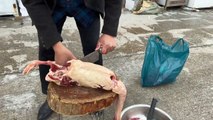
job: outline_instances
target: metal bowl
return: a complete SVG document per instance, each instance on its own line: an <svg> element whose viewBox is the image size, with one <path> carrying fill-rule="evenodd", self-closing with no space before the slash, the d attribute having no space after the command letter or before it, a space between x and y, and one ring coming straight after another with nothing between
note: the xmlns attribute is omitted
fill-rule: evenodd
<svg viewBox="0 0 213 120"><path fill-rule="evenodd" d="M132 120L130 119L134 120L133 118L137 119L136 118L138 119L136 120L148 120L146 119L146 115L147 115L149 111L150 105L142 104L135 104L137 105L133 105L126 108L122 111L121 116L121 120ZM155 108L153 119L156 120L173 120L167 113L160 109L156 107Z"/></svg>

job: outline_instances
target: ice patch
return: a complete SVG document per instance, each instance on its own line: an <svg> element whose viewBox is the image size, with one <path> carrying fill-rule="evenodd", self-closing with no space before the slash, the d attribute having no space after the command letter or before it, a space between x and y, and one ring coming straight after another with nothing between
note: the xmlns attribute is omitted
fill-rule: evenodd
<svg viewBox="0 0 213 120"><path fill-rule="evenodd" d="M197 17L192 17L188 18L182 18L179 20L199 20L201 18Z"/></svg>
<svg viewBox="0 0 213 120"><path fill-rule="evenodd" d="M172 34L174 38L183 38L185 36L184 33L185 32L193 30L191 29L175 29L167 31Z"/></svg>
<svg viewBox="0 0 213 120"><path fill-rule="evenodd" d="M182 22L180 20L176 19L165 19L163 20L156 20L159 22L170 22L168 21L173 22Z"/></svg>
<svg viewBox="0 0 213 120"><path fill-rule="evenodd" d="M4 25L0 27L4 28L8 27Z"/></svg>
<svg viewBox="0 0 213 120"><path fill-rule="evenodd" d="M11 58L15 60L15 61L19 63L25 61L27 57L27 55L25 54L21 54L23 55L16 55L9 58Z"/></svg>
<svg viewBox="0 0 213 120"><path fill-rule="evenodd" d="M188 68L184 67L183 70L184 71L189 74L190 74L190 72Z"/></svg>
<svg viewBox="0 0 213 120"><path fill-rule="evenodd" d="M203 44L206 45L212 45L213 44L213 40L211 39L212 40L209 39L205 40L204 38L203 40Z"/></svg>
<svg viewBox="0 0 213 120"><path fill-rule="evenodd" d="M213 25L209 25L209 26L202 27L205 28L209 29L213 28Z"/></svg>
<svg viewBox="0 0 213 120"><path fill-rule="evenodd" d="M145 15L141 15L127 14L122 14L120 24L121 26L130 27L138 27L139 24L140 26L140 27L144 28L144 26L148 26L146 27L156 24L158 24L156 19L155 18L159 17L155 15L147 15L149 16ZM128 20L124 20L127 18L128 18ZM133 22L128 22L130 21L135 21Z"/></svg>
<svg viewBox="0 0 213 120"><path fill-rule="evenodd" d="M14 74L15 75L6 75L0 83L3 84L10 83L14 81L15 80L17 80L18 76Z"/></svg>
<svg viewBox="0 0 213 120"><path fill-rule="evenodd" d="M12 65L11 65L4 66L4 69L10 69L8 70L13 71L13 69Z"/></svg>
<svg viewBox="0 0 213 120"><path fill-rule="evenodd" d="M26 94L14 95L4 95L4 96L0 98L0 102L3 107L4 108L0 108L4 111L12 110L15 111L20 111L20 109L28 109L33 107L33 103L35 102L36 95L32 93L24 93Z"/></svg>
<svg viewBox="0 0 213 120"><path fill-rule="evenodd" d="M31 71L29 75L33 77L35 76L39 76L39 71L38 70L36 71Z"/></svg>
<svg viewBox="0 0 213 120"><path fill-rule="evenodd" d="M20 49L10 49L5 51L9 52L7 53L10 53L20 51Z"/></svg>
<svg viewBox="0 0 213 120"><path fill-rule="evenodd" d="M28 34L29 36L33 36L32 35L37 33L36 30L37 29L33 26L22 26L24 27L13 29L15 28L8 28L0 29L0 34L1 32L0 37L10 36L12 33L12 35L23 34Z"/></svg>
<svg viewBox="0 0 213 120"><path fill-rule="evenodd" d="M213 46L208 46L210 47L203 47L191 48L190 53L199 53L212 54L213 52Z"/></svg>
<svg viewBox="0 0 213 120"><path fill-rule="evenodd" d="M16 44L23 43L25 45L23 46L30 47L38 47L38 42L37 41L33 42L35 41L21 41L17 40L13 42Z"/></svg>

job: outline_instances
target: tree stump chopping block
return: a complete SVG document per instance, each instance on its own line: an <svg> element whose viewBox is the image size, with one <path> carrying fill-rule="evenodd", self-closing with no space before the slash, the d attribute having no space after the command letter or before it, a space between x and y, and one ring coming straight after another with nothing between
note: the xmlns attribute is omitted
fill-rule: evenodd
<svg viewBox="0 0 213 120"><path fill-rule="evenodd" d="M57 113L64 115L84 115L90 113L96 112L104 109L112 104L117 97L117 94L111 91L107 91L102 89L86 88L87 87L73 86L66 87L64 86L59 86L54 83L49 83L48 89L47 100L49 105L51 109Z"/></svg>

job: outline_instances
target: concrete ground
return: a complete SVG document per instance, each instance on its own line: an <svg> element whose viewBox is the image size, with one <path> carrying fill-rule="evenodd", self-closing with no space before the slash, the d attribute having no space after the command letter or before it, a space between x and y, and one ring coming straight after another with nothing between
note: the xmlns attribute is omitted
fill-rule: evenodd
<svg viewBox="0 0 213 120"><path fill-rule="evenodd" d="M175 120L213 120L213 60L213 9L201 10L198 12L186 11L179 9L172 9L157 15L135 15L128 12L124 11L121 17L119 31L117 39L117 48L112 52L107 55L104 55L104 66L114 71L125 84L128 90L128 93L124 108L134 104L150 104L153 97L158 99L157 107L165 111ZM45 96L41 94L38 69L26 76L22 76L21 73L24 67L32 60L37 59L38 49L37 36L35 27L31 26L31 22L29 18L19 19L15 19L11 17L1 17L0 20L0 73L0 112L1 120L35 120L41 103L45 100ZM140 86L141 75L141 71L143 63L144 55L147 39L151 34L157 34L169 44L171 44L178 38L183 38L190 43L190 54L184 67L177 79L174 83L157 87L149 88L145 88ZM82 57L81 46L79 40L79 35L72 18L68 18L65 24L63 33L64 43L78 58ZM105 110L105 120L111 120L114 113L114 108L111 106ZM68 116L62 116L66 120L70 119L77 120L90 120L91 116L88 115L84 116L76 116L72 117ZM53 114L49 120L54 120L58 119L58 114Z"/></svg>

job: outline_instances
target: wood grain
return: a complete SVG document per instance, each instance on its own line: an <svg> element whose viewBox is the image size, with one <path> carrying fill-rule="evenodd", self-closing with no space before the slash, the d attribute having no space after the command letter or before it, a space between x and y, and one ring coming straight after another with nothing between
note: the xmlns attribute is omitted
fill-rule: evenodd
<svg viewBox="0 0 213 120"><path fill-rule="evenodd" d="M98 111L105 109L105 108L110 106L115 100L117 98L117 94L111 91L107 91L102 89L96 89L83 87L77 86L71 86L67 87L63 86L59 86L54 83L50 83L48 87L48 89L47 100L49 105L52 110L60 114L67 115L82 115Z"/></svg>

